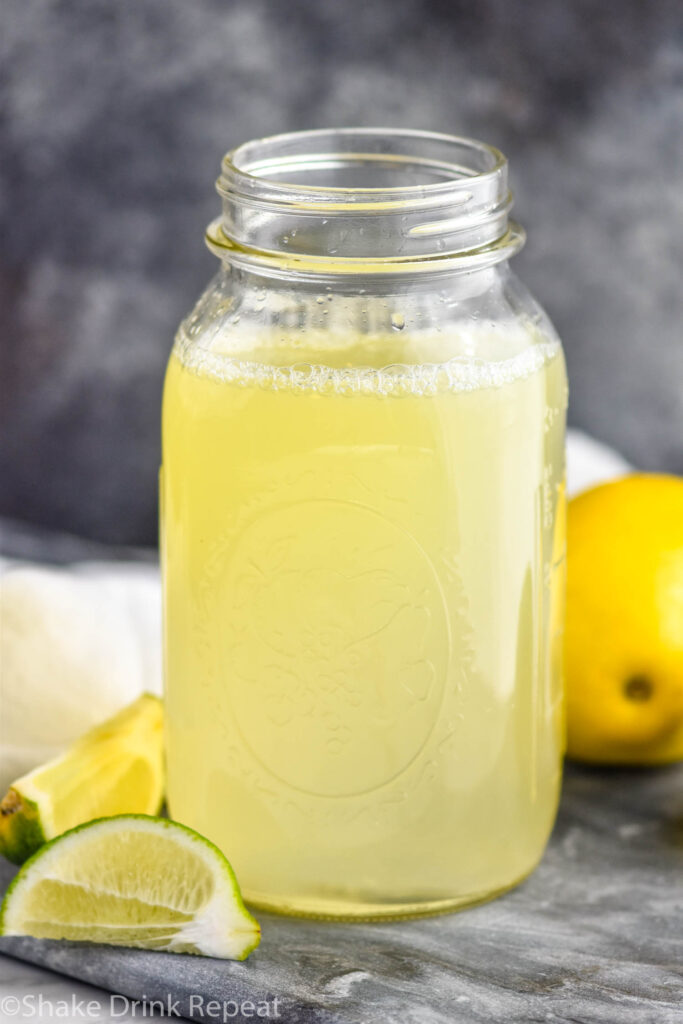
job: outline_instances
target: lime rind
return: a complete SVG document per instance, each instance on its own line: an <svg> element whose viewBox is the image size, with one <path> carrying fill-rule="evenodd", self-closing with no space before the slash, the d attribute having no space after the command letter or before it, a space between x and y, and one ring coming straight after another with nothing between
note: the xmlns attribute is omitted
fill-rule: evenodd
<svg viewBox="0 0 683 1024"><path fill-rule="evenodd" d="M147 815L129 814L95 820L78 826L47 842L26 861L11 883L0 908L0 935L29 935L42 923L26 919L25 911L31 888L45 879L57 879L60 860L64 862L72 851L85 843L90 836L110 834L114 837L142 831L160 838L170 838L186 851L191 851L210 872L215 885L210 897L187 922L171 922L164 933L155 923L145 927L144 922L135 922L132 932L137 929L138 938L129 930L125 941L117 941L113 928L108 943L175 952L184 952L243 961L260 943L260 926L245 907L234 871L224 854L210 841L192 829L174 821ZM64 938L76 926L81 941L90 941L87 926L64 919L59 921L43 922L49 926L52 938ZM93 930L100 936L108 930L107 921L101 921ZM98 891L92 888L93 901L97 899ZM150 873L150 889L156 877Z"/></svg>

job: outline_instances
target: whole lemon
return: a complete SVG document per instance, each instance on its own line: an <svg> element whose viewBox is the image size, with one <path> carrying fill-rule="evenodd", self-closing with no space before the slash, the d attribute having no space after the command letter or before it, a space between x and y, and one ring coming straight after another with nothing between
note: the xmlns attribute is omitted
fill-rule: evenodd
<svg viewBox="0 0 683 1024"><path fill-rule="evenodd" d="M590 762L654 765L683 759L683 479L670 476L637 474L602 485L576 496L568 506L568 528L566 654L568 756Z"/></svg>

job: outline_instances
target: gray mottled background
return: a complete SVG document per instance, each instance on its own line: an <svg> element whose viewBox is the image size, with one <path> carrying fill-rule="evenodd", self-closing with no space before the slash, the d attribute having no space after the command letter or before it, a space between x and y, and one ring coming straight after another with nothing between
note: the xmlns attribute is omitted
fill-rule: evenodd
<svg viewBox="0 0 683 1024"><path fill-rule="evenodd" d="M683 471L683 7L679 0L563 0L66 0L2 0L0 217L4 240L0 276L2 312L0 514L125 544L155 541L159 403L163 370L175 326L215 269L202 245L203 228L219 209L212 186L223 151L248 137L294 128L360 124L402 125L475 135L497 144L510 156L519 216L531 238L515 267L550 312L566 342L572 387L572 419L646 468Z"/></svg>

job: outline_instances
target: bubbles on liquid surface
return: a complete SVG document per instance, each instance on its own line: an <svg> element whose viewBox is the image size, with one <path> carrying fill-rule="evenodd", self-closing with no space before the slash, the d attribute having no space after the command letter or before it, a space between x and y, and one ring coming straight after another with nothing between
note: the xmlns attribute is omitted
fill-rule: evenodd
<svg viewBox="0 0 683 1024"><path fill-rule="evenodd" d="M262 389L337 395L412 396L429 396L447 392L466 392L501 387L539 371L560 353L559 342L547 339L539 340L512 357L495 361L470 358L462 355L441 363L404 364L397 363L380 367L358 366L333 366L292 360L291 365L276 365L238 358L222 353L203 350L181 331L176 339L175 354L184 367L197 374L240 387L256 387Z"/></svg>

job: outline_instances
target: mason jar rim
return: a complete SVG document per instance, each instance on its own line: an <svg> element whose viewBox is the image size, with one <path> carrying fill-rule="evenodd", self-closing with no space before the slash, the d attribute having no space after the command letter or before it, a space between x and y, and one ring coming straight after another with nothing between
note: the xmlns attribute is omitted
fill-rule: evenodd
<svg viewBox="0 0 683 1024"><path fill-rule="evenodd" d="M281 133L248 141L228 151L223 158L217 188L220 194L237 191L292 203L310 202L333 206L341 201L344 209L349 200L356 208L361 201L382 203L385 195L404 203L415 201L422 207L433 197L436 202L442 201L444 193L463 189L467 182L492 180L506 171L507 159L500 150L482 141L461 136L416 129L386 128L350 128L346 127ZM408 164L444 174L442 180L413 184L386 186L366 186L312 185L273 177L273 173L339 167L341 157L358 162L384 162L391 160L406 168ZM402 149L411 142L417 149L412 153L377 148L368 152L338 147L354 140L378 146L400 142ZM480 169L465 166L454 158L455 150L475 156L490 165ZM443 157L421 155L427 147L444 149ZM311 147L329 140L336 143L334 150L316 150Z"/></svg>
<svg viewBox="0 0 683 1024"><path fill-rule="evenodd" d="M417 129L379 128L334 128L279 134L243 143L225 154L216 186L222 200L222 216L208 227L206 241L213 252L234 265L257 266L269 273L323 275L468 270L506 260L524 244L524 231L508 219L513 197L508 186L506 157L498 149L478 140Z"/></svg>

